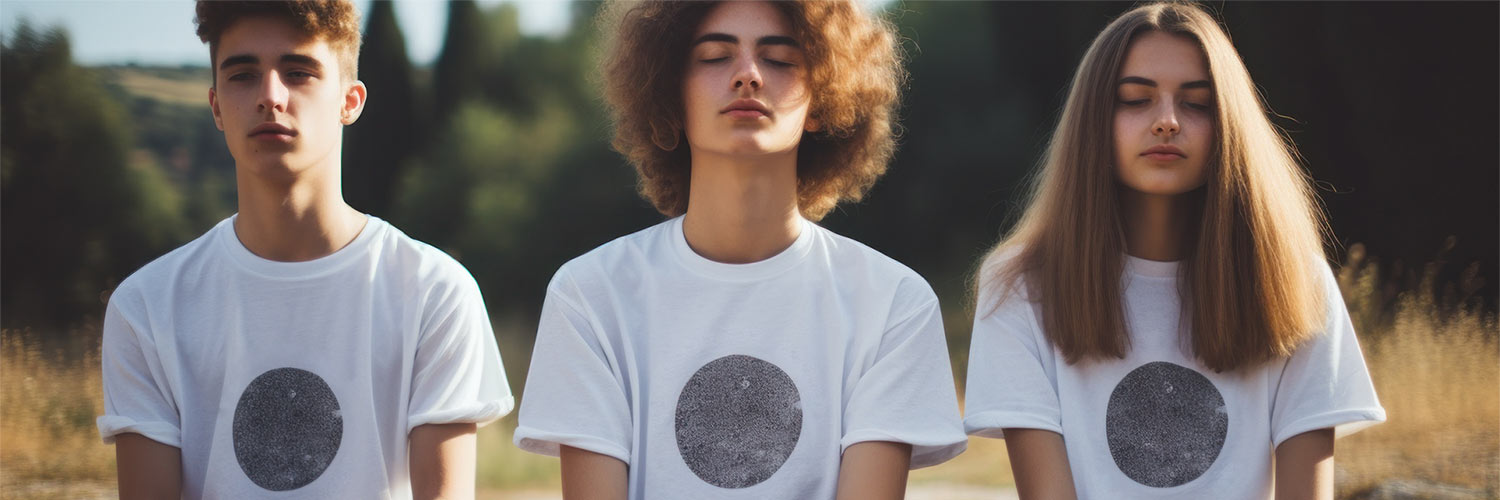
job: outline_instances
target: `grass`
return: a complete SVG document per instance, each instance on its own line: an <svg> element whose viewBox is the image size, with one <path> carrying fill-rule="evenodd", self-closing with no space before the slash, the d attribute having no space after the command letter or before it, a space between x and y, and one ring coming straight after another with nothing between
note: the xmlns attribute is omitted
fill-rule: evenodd
<svg viewBox="0 0 1500 500"><path fill-rule="evenodd" d="M1477 266L1471 266L1454 288L1436 293L1436 264L1424 268L1417 291L1393 295L1383 284L1402 279L1398 276L1381 277L1380 266L1365 259L1363 249L1355 244L1338 278L1353 317L1380 401L1387 411L1388 421L1337 442L1336 459L1341 491L1359 491L1386 480L1399 478L1420 479L1487 490L1492 497L1500 492L1500 352L1495 315L1483 313L1471 294L1478 289Z"/></svg>
<svg viewBox="0 0 1500 500"><path fill-rule="evenodd" d="M1472 293L1479 288L1473 267L1458 282L1439 291L1435 283L1438 264L1427 266L1419 276L1381 275L1380 268L1355 244L1338 276L1382 404L1388 412L1388 422L1339 441L1336 463L1341 497L1393 479L1417 479L1486 490L1492 497L1500 491L1500 351L1495 314L1482 311ZM101 443L93 422L102 409L97 331L73 331L47 338L30 331L0 330L0 498L110 498L115 480L113 448ZM477 469L480 498L525 500L556 497L560 482L556 459L523 452L510 444L515 414L480 430ZM968 451L948 463L912 472L913 487L948 485L1006 487L1013 484L1003 441L971 437ZM515 341L503 344L513 387L519 388L530 346ZM1416 277L1421 284L1402 294L1389 284ZM503 331L526 326L512 323L496 323Z"/></svg>

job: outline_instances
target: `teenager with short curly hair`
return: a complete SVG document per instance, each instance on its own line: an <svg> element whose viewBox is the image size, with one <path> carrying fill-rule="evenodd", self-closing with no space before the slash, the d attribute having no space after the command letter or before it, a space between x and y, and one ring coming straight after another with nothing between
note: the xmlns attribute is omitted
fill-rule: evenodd
<svg viewBox="0 0 1500 500"><path fill-rule="evenodd" d="M884 170L893 148L893 110L903 74L892 28L851 1L803 2L622 2L609 5L600 23L610 31L602 81L616 124L615 146L639 169L642 193L670 220L595 249L560 268L548 288L515 441L524 450L561 456L564 496L571 499L825 498L862 499L902 498L907 469L941 463L965 448L936 295L920 276L890 258L813 224L840 201L858 199Z"/></svg>
<svg viewBox="0 0 1500 500"><path fill-rule="evenodd" d="M441 251L412 239L382 220L360 213L345 203L340 189L342 128L357 120L365 105L366 87L356 79L359 17L349 1L227 2L204 0L197 3L199 34L211 47L214 82L208 93L211 112L235 162L238 211L202 236L140 268L111 294L104 322L102 356L105 414L96 422L105 441L116 443L120 498L473 498L476 428L510 412L512 400L479 289L467 270Z"/></svg>
<svg viewBox="0 0 1500 500"><path fill-rule="evenodd" d="M1021 495L1045 498L1332 498L1333 439L1385 420L1322 246L1323 220L1309 183L1291 146L1273 126L1244 65L1220 24L1199 6L1185 3L1152 3L1125 12L1097 35L1079 66L1023 219L982 264L972 341L965 421L969 433L1005 439Z"/></svg>

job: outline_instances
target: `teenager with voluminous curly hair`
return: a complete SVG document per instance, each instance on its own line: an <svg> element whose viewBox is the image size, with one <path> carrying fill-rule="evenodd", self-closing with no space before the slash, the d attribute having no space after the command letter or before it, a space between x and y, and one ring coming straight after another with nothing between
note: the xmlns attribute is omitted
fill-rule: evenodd
<svg viewBox="0 0 1500 500"><path fill-rule="evenodd" d="M971 351L965 425L970 434L1005 438L1021 496L1065 498L1332 498L1333 439L1385 420L1322 246L1323 224L1319 208L1290 144L1277 132L1229 38L1212 16L1192 3L1156 3L1129 10L1096 36L1078 68L1023 219L981 265Z"/></svg>
<svg viewBox="0 0 1500 500"><path fill-rule="evenodd" d="M884 255L812 223L841 201L858 199L884 170L893 148L893 109L903 74L893 28L852 1L802 2L618 2L607 6L600 25L609 31L602 83L616 123L615 145L639 170L642 194L671 220L613 241L563 265L548 287L515 440L522 449L561 457L565 499L701 499L706 498L901 499L908 469L944 462L965 448L937 297L922 277Z"/></svg>
<svg viewBox="0 0 1500 500"><path fill-rule="evenodd" d="M210 47L214 79L208 95L211 112L235 162L238 211L204 235L140 268L111 293L103 326L102 359L105 414L96 422L105 441L116 443L120 498L473 498L476 427L506 415L514 404L476 280L453 258L346 204L340 190L342 130L360 118L368 90L356 78L360 17L348 0L228 2L201 0L196 4L199 35Z"/></svg>

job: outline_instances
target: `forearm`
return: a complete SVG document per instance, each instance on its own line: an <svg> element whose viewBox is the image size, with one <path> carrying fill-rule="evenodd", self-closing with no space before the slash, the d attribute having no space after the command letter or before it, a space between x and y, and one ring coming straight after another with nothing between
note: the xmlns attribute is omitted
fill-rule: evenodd
<svg viewBox="0 0 1500 500"><path fill-rule="evenodd" d="M1061 435L1048 430L1015 428L1008 428L1003 431L1019 497L1024 500L1038 499L1051 500L1073 500L1077 497L1064 441Z"/></svg>
<svg viewBox="0 0 1500 500"><path fill-rule="evenodd" d="M476 425L469 423L453 424L428 424L415 427L409 435L409 468L414 499L470 500L474 498L476 447Z"/></svg>
<svg viewBox="0 0 1500 500"><path fill-rule="evenodd" d="M561 446L560 455L562 478L562 491L564 500L623 500L627 499L628 477L628 466L623 462L613 457L567 446Z"/></svg>
<svg viewBox="0 0 1500 500"><path fill-rule="evenodd" d="M156 500L181 498L182 469L180 449L150 439L134 433L116 435L117 473L120 500Z"/></svg>
<svg viewBox="0 0 1500 500"><path fill-rule="evenodd" d="M852 444L843 454L840 465L837 489L837 500L887 499L896 500L904 498L912 448L910 444L882 441L871 441Z"/></svg>
<svg viewBox="0 0 1500 500"><path fill-rule="evenodd" d="M1275 499L1280 500L1333 500L1334 452L1334 433L1332 429L1320 429L1296 435L1280 444L1275 451Z"/></svg>

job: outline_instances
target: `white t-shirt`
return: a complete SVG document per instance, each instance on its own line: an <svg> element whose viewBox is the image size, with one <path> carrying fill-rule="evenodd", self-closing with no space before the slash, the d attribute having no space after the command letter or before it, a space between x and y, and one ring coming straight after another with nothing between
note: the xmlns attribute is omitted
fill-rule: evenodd
<svg viewBox="0 0 1500 500"><path fill-rule="evenodd" d="M1150 261L1127 256L1123 300L1131 347L1125 359L1085 361L1070 366L1042 333L1040 305L1014 293L997 306L991 275L996 262L987 262L981 282L970 356L965 425L970 434L999 438L1003 428L1044 429L1062 434L1079 499L1101 498L1266 499L1273 494L1272 461L1275 447L1292 436L1315 429L1334 428L1338 437L1385 420L1332 272L1324 272L1328 310L1324 331L1297 349L1292 356L1231 373L1215 373L1185 352L1179 327L1180 304L1176 281L1177 263Z"/></svg>
<svg viewBox="0 0 1500 500"><path fill-rule="evenodd" d="M865 246L805 221L793 245L769 259L749 264L723 264L703 258L686 245L680 217L608 243L562 266L548 288L514 441L520 448L553 456L565 445L611 456L628 463L630 499L833 498L842 450L857 442L892 441L912 444L912 468L941 464L966 447L936 295L917 273Z"/></svg>
<svg viewBox="0 0 1500 500"><path fill-rule="evenodd" d="M407 447L409 430L424 423L491 422L512 410L513 402L478 287L463 267L443 252L412 239L378 218L370 217L361 233L344 248L316 260L294 263L270 261L250 253L235 236L233 215L199 238L144 266L121 284L111 296L105 318L102 356L105 412L96 422L106 444L122 433L134 433L181 449L184 498L357 498L410 498Z"/></svg>

